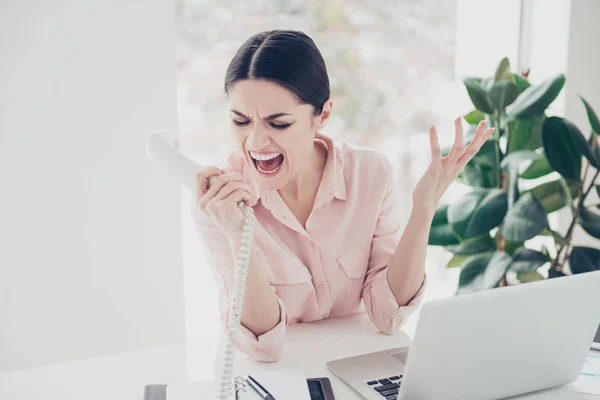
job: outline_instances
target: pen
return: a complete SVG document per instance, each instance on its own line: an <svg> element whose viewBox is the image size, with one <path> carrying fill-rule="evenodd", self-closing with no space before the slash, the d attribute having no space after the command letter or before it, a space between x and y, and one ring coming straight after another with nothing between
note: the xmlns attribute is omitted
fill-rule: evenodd
<svg viewBox="0 0 600 400"><path fill-rule="evenodd" d="M251 387L259 394L263 400L276 400L262 385L251 376L250 375L246 375L246 380Z"/></svg>

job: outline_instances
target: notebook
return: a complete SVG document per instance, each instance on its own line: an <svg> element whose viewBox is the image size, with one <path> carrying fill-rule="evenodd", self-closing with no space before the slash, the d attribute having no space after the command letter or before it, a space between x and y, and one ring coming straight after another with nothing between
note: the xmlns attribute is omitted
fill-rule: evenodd
<svg viewBox="0 0 600 400"><path fill-rule="evenodd" d="M288 370L286 371L269 371L250 373L254 378L271 393L276 400L311 400L306 378L304 371ZM192 382L194 383L172 384L167 385L166 392L166 400L184 400L217 399L217 386L216 382ZM241 393L240 400L261 400L261 398L251 387L247 386L245 393Z"/></svg>

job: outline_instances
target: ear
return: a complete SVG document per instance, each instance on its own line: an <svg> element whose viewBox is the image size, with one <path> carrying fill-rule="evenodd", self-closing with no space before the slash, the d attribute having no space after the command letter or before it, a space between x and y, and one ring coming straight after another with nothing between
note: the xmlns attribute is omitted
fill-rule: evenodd
<svg viewBox="0 0 600 400"><path fill-rule="evenodd" d="M332 101L329 97L323 105L323 107L322 111L320 115L316 117L315 124L316 131L317 131L321 130L329 118L330 118L332 110Z"/></svg>

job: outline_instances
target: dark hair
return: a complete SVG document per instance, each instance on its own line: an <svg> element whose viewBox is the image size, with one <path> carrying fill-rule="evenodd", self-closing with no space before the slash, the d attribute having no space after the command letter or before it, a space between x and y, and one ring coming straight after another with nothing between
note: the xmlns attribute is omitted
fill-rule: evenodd
<svg viewBox="0 0 600 400"><path fill-rule="evenodd" d="M285 30L272 30L258 33L249 38L238 50L227 68L224 87L226 94L236 81L248 79L264 79L276 82L294 93L300 103L313 105L315 115L320 114L324 103L330 96L329 80L324 60L320 52L311 38L301 31Z"/></svg>

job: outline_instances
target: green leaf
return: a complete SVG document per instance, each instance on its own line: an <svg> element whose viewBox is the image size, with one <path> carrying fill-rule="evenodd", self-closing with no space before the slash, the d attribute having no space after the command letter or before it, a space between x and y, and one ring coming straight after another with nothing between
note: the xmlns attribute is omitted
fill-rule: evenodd
<svg viewBox="0 0 600 400"><path fill-rule="evenodd" d="M568 132L572 137L574 143L580 154L581 154L589 160L590 164L594 166L596 169L600 169L600 159L597 155L595 151L592 150L591 145L591 140L589 144L585 137L581 132L574 124L567 120L564 120L564 122L568 128ZM593 139L593 135L591 135L591 139Z"/></svg>
<svg viewBox="0 0 600 400"><path fill-rule="evenodd" d="M448 223L447 212L449 205L450 204L440 204L437 208L434 214L431 225L434 226L447 225Z"/></svg>
<svg viewBox="0 0 600 400"><path fill-rule="evenodd" d="M554 240L556 244L561 245L567 245L569 241L568 242L567 238L561 235L555 231L551 230L550 232L551 234L550 235Z"/></svg>
<svg viewBox="0 0 600 400"><path fill-rule="evenodd" d="M501 163L501 169L506 170L517 168L522 162L526 161L530 161L539 158L539 154L531 150L518 150L511 153L503 159Z"/></svg>
<svg viewBox="0 0 600 400"><path fill-rule="evenodd" d="M501 223L507 210L507 195L500 189L481 189L477 188L472 191L462 196L448 207L448 220L454 232L461 238L466 239L483 235Z"/></svg>
<svg viewBox="0 0 600 400"><path fill-rule="evenodd" d="M508 180L508 208L512 208L513 204L520 198L519 183L518 169L514 168L509 171Z"/></svg>
<svg viewBox="0 0 600 400"><path fill-rule="evenodd" d="M560 92L565 82L565 77L563 73L559 75L547 80L538 85L529 87L518 97L516 101L507 108L507 114L514 118L529 118L542 115L546 109L554 100Z"/></svg>
<svg viewBox="0 0 600 400"><path fill-rule="evenodd" d="M486 78L481 78L481 86L487 91L489 91L493 85L494 83L494 78L492 77L484 77Z"/></svg>
<svg viewBox="0 0 600 400"><path fill-rule="evenodd" d="M550 279L555 278L567 276L564 273L555 269L549 269L548 273Z"/></svg>
<svg viewBox="0 0 600 400"><path fill-rule="evenodd" d="M553 181L547 182L526 191L523 193L531 193L542 205L546 213L549 214L562 208L567 205L567 204L562 194L562 185L560 181L562 178ZM569 187L572 198L576 198L578 194L580 183L574 182L567 182L567 186Z"/></svg>
<svg viewBox="0 0 600 400"><path fill-rule="evenodd" d="M542 245L541 253L547 257L548 261L552 261L551 256L550 258L550 253L546 246L544 245Z"/></svg>
<svg viewBox="0 0 600 400"><path fill-rule="evenodd" d="M561 189L563 189L559 193L566 204L571 208L573 216L575 216L579 213L574 203L573 198L574 196L571 195L571 188L569 187L564 179L560 179L559 181L561 185Z"/></svg>
<svg viewBox="0 0 600 400"><path fill-rule="evenodd" d="M561 245L566 245L568 241L567 240L567 239L555 231L551 230L551 229L547 227L542 230L539 235L544 236L548 236L553 238L556 244Z"/></svg>
<svg viewBox="0 0 600 400"><path fill-rule="evenodd" d="M517 279L522 283L526 283L535 281L544 280L544 277L539 273L535 271L529 271L531 272L526 272L518 273L517 275Z"/></svg>
<svg viewBox="0 0 600 400"><path fill-rule="evenodd" d="M495 244L493 240L489 234L478 237L470 238L463 241L459 245L446 246L446 249L451 252L455 255L471 255L495 250Z"/></svg>
<svg viewBox="0 0 600 400"><path fill-rule="evenodd" d="M481 255L473 256L466 261L463 266L460 274L457 294L460 294L474 292L482 289L483 285L483 274L485 271L488 264L492 257L492 253L485 253Z"/></svg>
<svg viewBox="0 0 600 400"><path fill-rule="evenodd" d="M510 269L515 272L520 273L536 271L540 267L547 262L551 260L544 254L538 251L530 249L525 248L521 248L514 254L512 263Z"/></svg>
<svg viewBox="0 0 600 400"><path fill-rule="evenodd" d="M467 260L471 257L470 255L464 256L458 255L454 255L448 262L446 266L448 268L450 268L461 267L464 263Z"/></svg>
<svg viewBox="0 0 600 400"><path fill-rule="evenodd" d="M512 256L521 248L525 245L523 241L517 242L519 241L511 241L505 238L504 239L505 246L504 251L507 253Z"/></svg>
<svg viewBox="0 0 600 400"><path fill-rule="evenodd" d="M542 136L544 149L549 162L553 169L558 172L568 180L575 181L579 181L581 176L581 155L575 142L578 131L571 131L572 124L568 124L563 118L557 117L550 117L545 120L542 129Z"/></svg>
<svg viewBox="0 0 600 400"><path fill-rule="evenodd" d="M504 57L499 64L496 70L494 79L497 83L497 81L506 80L514 80L513 75L510 70L510 62L508 58Z"/></svg>
<svg viewBox="0 0 600 400"><path fill-rule="evenodd" d="M498 141L490 137L482 146L479 151L468 163L463 170L463 182L471 186L481 188L498 188L497 175L498 177L497 166L498 165L496 149ZM466 143L470 143L470 140L466 140Z"/></svg>
<svg viewBox="0 0 600 400"><path fill-rule="evenodd" d="M460 243L459 239L453 231L450 225L444 225L442 226L432 227L430 230L430 236L429 234L428 244L434 246L444 246L456 244Z"/></svg>
<svg viewBox="0 0 600 400"><path fill-rule="evenodd" d="M574 274L589 272L600 270L600 250L591 247L575 246L572 250L569 256L569 263L571 271Z"/></svg>
<svg viewBox="0 0 600 400"><path fill-rule="evenodd" d="M598 136L596 135L592 132L589 137L588 140L588 144L591 150L594 154L596 159L600 161L600 141L598 141ZM596 140L596 144L594 146L594 139Z"/></svg>
<svg viewBox="0 0 600 400"><path fill-rule="evenodd" d="M512 257L506 253L498 251L493 254L493 256L483 274L482 288L487 289L497 287L500 282L505 275L509 268L512 262Z"/></svg>
<svg viewBox="0 0 600 400"><path fill-rule="evenodd" d="M467 164L463 170L463 177L462 181L467 185L477 188L497 188L497 176L493 174L493 170L487 169L484 167L479 167L471 164Z"/></svg>
<svg viewBox="0 0 600 400"><path fill-rule="evenodd" d="M488 94L489 99L493 107L498 110L504 110L506 107L514 102L520 94L521 92L518 86L511 80L501 80L494 83Z"/></svg>
<svg viewBox="0 0 600 400"><path fill-rule="evenodd" d="M594 237L600 239L600 215L597 214L586 208L579 209L580 223L581 227L589 234Z"/></svg>
<svg viewBox="0 0 600 400"><path fill-rule="evenodd" d="M480 149L470 161L469 163L478 167L491 169L495 167L497 163L496 160L496 148L498 141L490 138L482 145Z"/></svg>
<svg viewBox="0 0 600 400"><path fill-rule="evenodd" d="M522 76L517 74L513 74L514 81L521 90L522 92L529 88L531 85L526 78L522 77Z"/></svg>
<svg viewBox="0 0 600 400"><path fill-rule="evenodd" d="M463 81L467 90L468 94L476 109L489 114L493 113L494 109L491 103L486 90L482 83L482 80L479 78L467 78Z"/></svg>
<svg viewBox="0 0 600 400"><path fill-rule="evenodd" d="M509 255L513 256L518 249L524 246L524 241L512 241L502 236L499 229L494 232L492 236L494 240L496 250L501 248L500 247L498 240L501 236L504 243L504 251Z"/></svg>
<svg viewBox="0 0 600 400"><path fill-rule="evenodd" d="M510 133L509 152L520 150L534 150L540 148L542 145L542 127L546 117L545 115L535 117L526 119L515 119L509 122L508 127Z"/></svg>
<svg viewBox="0 0 600 400"><path fill-rule="evenodd" d="M588 118L593 131L597 134L600 135L600 121L598 117L592 108L586 100L581 96L580 96L585 106Z"/></svg>
<svg viewBox="0 0 600 400"><path fill-rule="evenodd" d="M437 208L433 218L428 241L428 244L434 246L446 246L460 243L459 237L453 232L448 222L447 213L449 204L442 204Z"/></svg>
<svg viewBox="0 0 600 400"><path fill-rule="evenodd" d="M524 241L534 237L544 229L548 224L545 211L540 203L532 194L528 192L521 197L508 212L500 229L505 237L514 241Z"/></svg>
<svg viewBox="0 0 600 400"><path fill-rule="evenodd" d="M600 160L597 156L596 152L592 150L591 146L588 142L585 137L577 127L568 120L564 120L564 123L567 125L569 134L572 136L575 145L580 154L581 154L589 160L590 164L596 168L596 169L600 169ZM593 140L593 135L591 137Z"/></svg>
<svg viewBox="0 0 600 400"><path fill-rule="evenodd" d="M476 125L480 122L485 119L485 118L484 114L480 111L476 109L464 116L465 121L470 124L472 125Z"/></svg>
<svg viewBox="0 0 600 400"><path fill-rule="evenodd" d="M547 158L544 153L540 153L538 158L529 165L523 172L520 177L524 179L536 179L540 177L545 176L555 171L550 165Z"/></svg>

